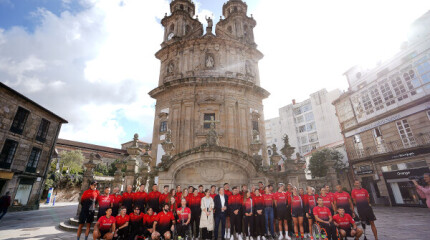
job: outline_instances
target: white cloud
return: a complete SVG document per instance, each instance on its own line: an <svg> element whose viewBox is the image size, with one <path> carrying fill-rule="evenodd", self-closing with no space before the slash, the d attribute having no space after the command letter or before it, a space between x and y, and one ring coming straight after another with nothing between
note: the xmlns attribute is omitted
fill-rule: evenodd
<svg viewBox="0 0 430 240"><path fill-rule="evenodd" d="M266 118L278 117L278 108L290 104L292 99L305 100L310 94L323 88L330 90L337 88L344 90L347 88L347 81L342 75L347 69L357 64L371 65L394 54L399 50L401 42L405 40L409 25L417 18L430 9L430 2L426 0L418 0L413 2L385 0L376 1L368 0L356 1L334 0L324 1L314 0L296 1L274 0L261 0L248 11L253 13L257 23L255 30L256 42L265 56L260 63L261 85L271 93L270 98L264 101Z"/></svg>
<svg viewBox="0 0 430 240"><path fill-rule="evenodd" d="M167 0L151 1L151 5L145 1L137 0L117 1L90 0L82 2L84 10L78 13L63 12L58 16L45 9L37 9L32 15L35 21L40 22L33 33L26 32L23 27L16 27L6 30L0 29L0 80L68 120L69 124L63 126L59 137L80 141L119 147L121 142L133 138L126 134L127 126L121 125L125 122L142 128L133 130L149 141L151 135L154 111L153 107L154 101L146 94L158 84L159 61L153 56L160 47L163 33L162 26L157 22L169 8ZM67 5L70 1L62 1Z"/></svg>

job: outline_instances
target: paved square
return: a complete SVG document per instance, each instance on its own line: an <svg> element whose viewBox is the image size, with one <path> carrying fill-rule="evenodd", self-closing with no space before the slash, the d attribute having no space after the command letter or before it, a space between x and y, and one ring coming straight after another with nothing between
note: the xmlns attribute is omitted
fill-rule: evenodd
<svg viewBox="0 0 430 240"><path fill-rule="evenodd" d="M72 205L51 207L44 207L37 211L19 212L9 213L0 221L0 239L24 240L48 240L63 239L72 240L76 239L76 233L62 231L58 227L59 223L73 216L76 212L77 204ZM430 211L424 208L384 207L375 207L375 214L377 218L376 225L377 226L380 240L425 240L430 239L430 230L429 226L430 220ZM374 240L370 227L367 227L366 234L369 240ZM84 239L84 233L80 239Z"/></svg>

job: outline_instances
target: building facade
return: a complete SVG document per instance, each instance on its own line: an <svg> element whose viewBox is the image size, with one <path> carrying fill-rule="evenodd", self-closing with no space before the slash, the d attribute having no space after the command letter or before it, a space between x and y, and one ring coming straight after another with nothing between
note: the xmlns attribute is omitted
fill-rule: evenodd
<svg viewBox="0 0 430 240"><path fill-rule="evenodd" d="M68 122L2 83L0 83L0 144L1 148L0 159L0 190L2 195L9 191L12 201L12 210L25 210L38 209L44 183L56 141L62 124Z"/></svg>
<svg viewBox="0 0 430 240"><path fill-rule="evenodd" d="M430 11L412 24L412 29L416 30L407 44L403 44L401 51L387 61L372 69L368 70L358 67L353 67L345 73L350 86L349 90L338 99L334 103L344 138L350 164L356 178L361 180L371 195L372 202L404 206L423 206L423 200L419 198L415 189L408 177L415 176L422 176L424 172L429 172L430 160L430 37L429 33Z"/></svg>
<svg viewBox="0 0 430 240"><path fill-rule="evenodd" d="M222 10L224 18L216 24L215 35L212 31L213 23L211 18L206 19L209 25L203 35L203 27L195 15L195 4L189 0L175 0L170 3L171 14L163 18L161 23L165 29L164 39L161 49L155 54L161 63L159 85L148 94L156 100L156 106L151 155L153 159L153 165L159 166L158 184L185 184L221 185L228 181L235 184L244 184L264 180L258 169L268 163L267 151L262 151L260 146L266 146L262 99L269 97L269 93L260 86L258 62L263 56L254 42L253 29L256 25L256 21L247 15L247 4L240 0L231 0L224 4ZM260 155L259 160L255 160L254 155Z"/></svg>
<svg viewBox="0 0 430 240"><path fill-rule="evenodd" d="M295 148L295 152L293 156L298 153L303 156L320 147L344 140L340 129L332 102L341 95L341 91L337 89L329 92L325 88L310 95L310 98L297 104L293 99L293 103L279 109L279 117L266 120L266 125L267 141L268 145L276 144L279 150L282 148L282 138L286 133L289 138L290 145Z"/></svg>

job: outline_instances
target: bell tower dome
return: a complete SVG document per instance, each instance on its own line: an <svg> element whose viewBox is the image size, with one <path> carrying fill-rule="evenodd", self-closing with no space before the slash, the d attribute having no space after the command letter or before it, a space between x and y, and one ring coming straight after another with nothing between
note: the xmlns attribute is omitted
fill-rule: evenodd
<svg viewBox="0 0 430 240"><path fill-rule="evenodd" d="M226 3L223 6L222 12L225 19L221 19L218 23L216 29L216 35L222 37L227 38L231 38L252 46L257 47L254 41L254 37L253 30L256 25L256 22L251 15L251 17L247 17L247 4L241 0L231 0Z"/></svg>
<svg viewBox="0 0 430 240"><path fill-rule="evenodd" d="M203 26L198 20L194 18L195 12L195 4L190 0L173 0L170 4L170 9L171 13L169 16L167 15L162 19L161 23L165 29L164 38L162 45L162 47L180 40L198 37L203 35Z"/></svg>

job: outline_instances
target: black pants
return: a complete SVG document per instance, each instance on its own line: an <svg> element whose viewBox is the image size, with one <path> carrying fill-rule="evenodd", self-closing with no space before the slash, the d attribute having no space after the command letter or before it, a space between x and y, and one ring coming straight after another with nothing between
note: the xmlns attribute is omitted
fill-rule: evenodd
<svg viewBox="0 0 430 240"><path fill-rule="evenodd" d="M128 240L129 227L128 229L128 227L124 227L126 228L119 229L117 233L117 237L114 237L115 240Z"/></svg>
<svg viewBox="0 0 430 240"><path fill-rule="evenodd" d="M236 214L232 213L230 216L231 226L231 233L232 235L234 230L236 232L234 233L241 234L242 232L242 214L240 213Z"/></svg>
<svg viewBox="0 0 430 240"><path fill-rule="evenodd" d="M244 230L245 236L256 236L255 233L255 223L254 225L255 216L253 215L251 216L244 216Z"/></svg>
<svg viewBox="0 0 430 240"><path fill-rule="evenodd" d="M212 231L208 231L207 228L202 228L202 239L212 239Z"/></svg>
<svg viewBox="0 0 430 240"><path fill-rule="evenodd" d="M255 225L255 230L254 232L255 236L264 236L265 234L265 220L264 211L261 215L257 214L255 216L255 222L254 227Z"/></svg>
<svg viewBox="0 0 430 240"><path fill-rule="evenodd" d="M176 225L177 235L183 238L185 238L189 227L191 225L187 224L189 225L184 225L181 223L177 224Z"/></svg>
<svg viewBox="0 0 430 240"><path fill-rule="evenodd" d="M221 221L221 234L222 234L221 238L224 239L225 230L226 220L226 213L222 212L223 213L215 214L215 225L214 234L215 240L216 240L218 239L219 225Z"/></svg>
<svg viewBox="0 0 430 240"><path fill-rule="evenodd" d="M196 212L198 213L192 211L190 224L191 228L192 231L195 238L198 238L199 234L200 215L200 212ZM195 226L195 230L194 228Z"/></svg>
<svg viewBox="0 0 430 240"><path fill-rule="evenodd" d="M327 233L327 236L328 240L337 240L336 232L336 228L334 224L332 223L328 224L319 222L321 223L319 223L322 229L323 227L326 231Z"/></svg>
<svg viewBox="0 0 430 240"><path fill-rule="evenodd" d="M288 229L289 235L293 235L294 232L293 223L291 212L291 206L290 204L287 208L287 219Z"/></svg>
<svg viewBox="0 0 430 240"><path fill-rule="evenodd" d="M7 212L8 208L7 207L5 208L1 208L0 211L0 220Z"/></svg>

